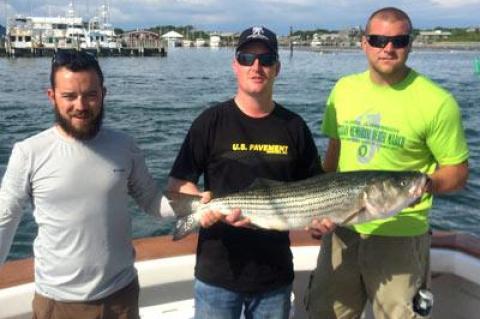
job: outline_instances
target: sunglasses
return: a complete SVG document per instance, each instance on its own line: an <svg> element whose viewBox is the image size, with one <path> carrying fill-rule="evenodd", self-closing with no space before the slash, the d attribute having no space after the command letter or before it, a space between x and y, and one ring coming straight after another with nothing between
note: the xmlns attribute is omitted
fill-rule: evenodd
<svg viewBox="0 0 480 319"><path fill-rule="evenodd" d="M52 58L52 66L61 66L68 65L75 62L82 64L89 65L94 65L98 64L95 55L89 52L82 51L68 50L58 50Z"/></svg>
<svg viewBox="0 0 480 319"><path fill-rule="evenodd" d="M377 48L385 48L389 42L391 42L394 48L398 49L407 47L409 45L410 41L410 35L406 34L408 35L387 36L381 35L367 35L366 38L370 46Z"/></svg>
<svg viewBox="0 0 480 319"><path fill-rule="evenodd" d="M272 53L265 53L259 54L251 53L237 52L236 57L237 60L240 65L245 66L252 66L257 58L258 58L260 65L268 67L272 66L276 63L278 59L276 54Z"/></svg>

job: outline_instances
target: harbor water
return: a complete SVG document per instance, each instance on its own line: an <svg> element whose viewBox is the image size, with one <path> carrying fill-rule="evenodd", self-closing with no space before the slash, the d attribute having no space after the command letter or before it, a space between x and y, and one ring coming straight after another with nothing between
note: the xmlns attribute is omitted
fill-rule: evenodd
<svg viewBox="0 0 480 319"><path fill-rule="evenodd" d="M107 89L105 125L120 129L134 136L140 146L144 150L149 168L161 187L165 185L168 173L177 152L193 119L206 108L218 102L234 97L236 84L231 67L233 48L214 49L206 48L179 48L170 50L167 58L150 57L146 58L130 57L100 58L100 63L104 71ZM470 151L470 176L466 189L454 194L436 197L431 215L431 225L434 230L452 230L480 235L480 168L480 76L475 71L475 62L480 55L479 51L417 50L411 53L409 65L431 78L454 94L460 104ZM354 72L360 72L366 68L366 61L361 50L334 51L327 53L308 51L295 51L291 58L288 50L281 52L282 69L275 85L274 96L276 101L298 113L305 119L314 135L320 154L325 152L326 140L319 129L324 110L324 104L330 90L339 77ZM53 121L53 112L45 94L49 84L50 58L30 58L4 59L0 61L1 84L0 89L0 177L3 176L13 144L51 126ZM25 258L32 255L32 242L36 234L36 227L31 212L31 208L27 202L24 215L14 240L9 259ZM160 221L141 212L132 201L131 205L134 238L169 234L172 222Z"/></svg>

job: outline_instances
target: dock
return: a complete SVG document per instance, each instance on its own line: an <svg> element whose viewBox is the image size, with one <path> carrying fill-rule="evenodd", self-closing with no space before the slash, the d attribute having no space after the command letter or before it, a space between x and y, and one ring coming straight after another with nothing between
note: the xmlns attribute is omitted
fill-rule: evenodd
<svg viewBox="0 0 480 319"><path fill-rule="evenodd" d="M27 58L42 57L51 57L59 50L77 50L86 51L91 53L98 57L151 57L155 56L160 57L167 57L167 50L163 47L151 47L147 48L143 47L130 47L108 48L44 48L9 48L1 45L0 42L0 58L14 58L23 57Z"/></svg>

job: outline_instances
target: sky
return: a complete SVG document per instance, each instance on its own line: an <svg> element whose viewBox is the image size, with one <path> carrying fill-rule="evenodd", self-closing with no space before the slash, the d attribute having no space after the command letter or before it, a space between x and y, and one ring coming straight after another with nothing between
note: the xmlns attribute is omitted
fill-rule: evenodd
<svg viewBox="0 0 480 319"><path fill-rule="evenodd" d="M480 0L403 0L399 1L339 0L330 1L318 0L249 0L234 1L212 0L73 0L74 8L81 17L88 18L94 16L100 4L108 3L110 10L110 21L115 26L126 30L151 27L159 25L192 25L197 29L208 31L229 31L238 32L252 25L263 25L282 35L287 35L291 26L295 30L310 30L319 28L323 29L336 30L357 26L363 26L370 13L377 9L387 6L395 6L406 11L410 16L416 28L427 29L439 26L448 27L459 27L480 26ZM0 0L0 24L4 25L6 16L18 14L29 16L55 16L64 15L71 0Z"/></svg>

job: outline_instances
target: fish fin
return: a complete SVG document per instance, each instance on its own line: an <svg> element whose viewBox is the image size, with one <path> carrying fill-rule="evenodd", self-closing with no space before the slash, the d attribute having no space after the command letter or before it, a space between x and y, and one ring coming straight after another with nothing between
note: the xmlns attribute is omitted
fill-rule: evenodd
<svg viewBox="0 0 480 319"><path fill-rule="evenodd" d="M173 233L173 240L176 241L181 239L185 237L199 228L199 224L192 215L189 215L184 217L177 220L175 226Z"/></svg>
<svg viewBox="0 0 480 319"><path fill-rule="evenodd" d="M250 184L244 188L234 191L213 193L211 198L215 198L228 196L237 193L241 191L250 191L261 190L270 189L276 186L280 186L284 184L285 184L285 182L273 180L262 178L257 178Z"/></svg>
<svg viewBox="0 0 480 319"><path fill-rule="evenodd" d="M188 194L179 192L165 191L164 194L173 210L177 218L182 218L187 216L193 214L200 203L201 196L197 195Z"/></svg>
<svg viewBox="0 0 480 319"><path fill-rule="evenodd" d="M346 225L356 217L360 214L364 212L366 209L366 207L361 207L360 209L355 211L346 217L340 224L341 225Z"/></svg>

